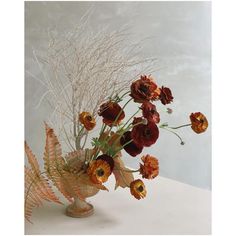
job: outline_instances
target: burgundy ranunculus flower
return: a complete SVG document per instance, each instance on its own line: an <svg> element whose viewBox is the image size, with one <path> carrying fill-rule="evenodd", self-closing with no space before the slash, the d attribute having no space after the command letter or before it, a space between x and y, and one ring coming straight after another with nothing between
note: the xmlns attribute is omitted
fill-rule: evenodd
<svg viewBox="0 0 236 236"><path fill-rule="evenodd" d="M131 143L127 144L124 148L125 151L129 154L134 157L141 153L143 149L143 146L138 145L132 141ZM131 137L131 131L128 131L124 133L120 140L120 142L122 146L126 144L125 143L129 142L132 138Z"/></svg>
<svg viewBox="0 0 236 236"><path fill-rule="evenodd" d="M162 86L161 90L160 99L163 105L169 104L169 103L173 102L173 98L171 90L169 88Z"/></svg>
<svg viewBox="0 0 236 236"><path fill-rule="evenodd" d="M134 99L134 102L141 103L145 102L146 101L155 100L159 98L160 93L160 89L151 77L149 76L143 75L145 76L141 76L140 79L137 80L132 83L131 88L131 92L130 96Z"/></svg>
<svg viewBox="0 0 236 236"><path fill-rule="evenodd" d="M149 102L144 102L141 107L141 108L143 112L143 117L147 119L147 120L151 122L158 123L160 122L160 116L156 109L156 106L153 104Z"/></svg>
<svg viewBox="0 0 236 236"><path fill-rule="evenodd" d="M108 101L100 106L100 111L99 109L98 115L103 117L103 122L108 125L110 126L115 125L117 125L124 119L125 115L124 111L122 109L119 104L111 101ZM119 118L118 116L119 114Z"/></svg>
<svg viewBox="0 0 236 236"><path fill-rule="evenodd" d="M140 124L136 124L142 122L142 118L134 118L133 125L135 125L132 130L131 132L131 136L133 140L135 143L143 146L148 147L154 144L158 138L159 136L159 130L157 126L154 122L150 122L150 120L146 125L142 123Z"/></svg>

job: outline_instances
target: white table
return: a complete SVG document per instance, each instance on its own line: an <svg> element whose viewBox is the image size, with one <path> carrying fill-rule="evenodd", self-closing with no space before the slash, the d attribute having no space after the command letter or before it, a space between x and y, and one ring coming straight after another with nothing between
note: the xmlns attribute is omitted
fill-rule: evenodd
<svg viewBox="0 0 236 236"><path fill-rule="evenodd" d="M162 177L159 177L153 180L146 180L145 183L148 192L146 198L141 200L137 200L129 193L129 189L124 189L120 188L114 191L114 179L112 179L105 185L109 187L110 192L101 192L88 200L95 206L95 214L87 218L72 218L68 217L64 214L65 206L52 203L45 203L44 207L35 209L32 218L33 224L25 222L25 234L118 234L211 234L211 191L201 189Z"/></svg>

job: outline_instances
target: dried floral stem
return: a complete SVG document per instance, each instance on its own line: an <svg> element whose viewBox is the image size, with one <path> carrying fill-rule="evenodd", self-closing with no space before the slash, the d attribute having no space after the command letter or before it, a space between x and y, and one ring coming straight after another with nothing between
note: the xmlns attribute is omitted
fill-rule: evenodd
<svg viewBox="0 0 236 236"><path fill-rule="evenodd" d="M27 73L41 83L47 90L39 100L38 107L44 100L48 100L54 109L50 118L51 125L52 123L57 131L63 130L62 135L74 141L77 149L81 148L80 143L83 136L87 134L83 133L77 139L79 122L76 119L78 114L86 110L95 116L100 105L111 96L114 94L118 94L126 89L128 84L139 76L145 71L145 73L151 73L155 71L153 68L157 68L155 64L157 58L139 59L137 56L140 50L140 43L127 44L127 36L129 36L126 27L112 32L107 31L107 29L101 30L96 33L91 32L88 27L89 20L88 15L82 17L78 27L71 32L63 34L55 34L51 31L48 32L50 39L49 47L47 53L47 57L43 58L36 54L35 50L33 51L35 60L43 75L43 79L39 79L29 71ZM72 131L66 129L67 135L62 128L68 121L73 123L73 127ZM123 99L130 91L123 93L119 99ZM48 77L46 69L52 72Z"/></svg>
<svg viewBox="0 0 236 236"><path fill-rule="evenodd" d="M85 146L87 141L88 135L88 131L87 131L85 136L83 145L82 146L82 150Z"/></svg>

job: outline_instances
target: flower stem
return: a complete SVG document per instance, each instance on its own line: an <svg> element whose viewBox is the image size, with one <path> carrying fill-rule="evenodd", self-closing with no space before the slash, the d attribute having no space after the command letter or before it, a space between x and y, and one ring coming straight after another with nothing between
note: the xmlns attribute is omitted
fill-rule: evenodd
<svg viewBox="0 0 236 236"><path fill-rule="evenodd" d="M139 170L141 169L136 170L124 169L120 168L116 168L116 169L121 170L127 172L132 172L133 173L141 171Z"/></svg>
<svg viewBox="0 0 236 236"><path fill-rule="evenodd" d="M168 128L174 129L178 129L184 127L191 126L191 122L190 124L187 124L175 127L170 127Z"/></svg>
<svg viewBox="0 0 236 236"><path fill-rule="evenodd" d="M133 141L133 139L130 140L123 145L122 145L121 149L120 147L118 151L116 151L116 153L112 156L116 156L117 154L118 153L127 145Z"/></svg>
<svg viewBox="0 0 236 236"><path fill-rule="evenodd" d="M122 113L124 109L133 98L130 98L124 105L118 114L110 129L109 131L110 133L110 131L119 118Z"/></svg>
<svg viewBox="0 0 236 236"><path fill-rule="evenodd" d="M138 111L135 112L126 122L121 128L122 130L129 122L140 110L139 108Z"/></svg>
<svg viewBox="0 0 236 236"><path fill-rule="evenodd" d="M114 125L119 118L122 113L122 112L124 109L133 98L132 98L128 100L124 105L121 110L118 114L115 120L108 131L107 138L108 136L108 139L105 141L109 141L109 133L110 133Z"/></svg>
<svg viewBox="0 0 236 236"><path fill-rule="evenodd" d="M163 127L160 126L160 128L164 129L172 133L178 137L180 139L181 143L179 144L184 145L185 144L181 137L179 136L181 135L179 135L175 132L171 130L167 129L169 128Z"/></svg>
<svg viewBox="0 0 236 236"><path fill-rule="evenodd" d="M121 99L126 95L131 92L129 91L125 92L120 98Z"/></svg>

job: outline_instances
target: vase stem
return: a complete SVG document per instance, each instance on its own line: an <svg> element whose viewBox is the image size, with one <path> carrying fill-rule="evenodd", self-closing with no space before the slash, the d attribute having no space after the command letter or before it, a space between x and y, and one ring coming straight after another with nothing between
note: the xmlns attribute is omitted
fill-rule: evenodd
<svg viewBox="0 0 236 236"><path fill-rule="evenodd" d="M92 205L78 198L75 198L73 203L67 207L66 211L66 215L72 217L80 218L89 216L93 214L94 213L94 209Z"/></svg>

